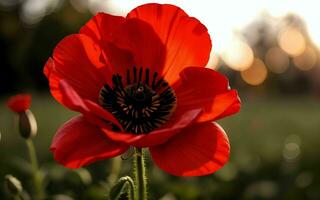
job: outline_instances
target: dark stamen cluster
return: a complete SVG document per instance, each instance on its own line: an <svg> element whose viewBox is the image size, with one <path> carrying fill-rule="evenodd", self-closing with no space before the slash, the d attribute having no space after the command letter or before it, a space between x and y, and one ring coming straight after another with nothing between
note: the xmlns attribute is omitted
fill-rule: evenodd
<svg viewBox="0 0 320 200"><path fill-rule="evenodd" d="M166 123L176 107L176 98L173 90L169 85L162 77L158 77L158 73L154 72L151 77L149 68L146 69L133 67L131 71L127 69L126 76L126 85L123 84L122 77L118 74L113 75L112 79L113 85L112 87L106 84L100 91L99 102L101 106L113 114L118 120L126 131L137 134L148 133Z"/></svg>

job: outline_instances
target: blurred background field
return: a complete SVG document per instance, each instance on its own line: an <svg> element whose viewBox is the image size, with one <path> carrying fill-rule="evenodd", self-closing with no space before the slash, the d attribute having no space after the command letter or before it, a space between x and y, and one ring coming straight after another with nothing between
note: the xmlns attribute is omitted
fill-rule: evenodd
<svg viewBox="0 0 320 200"><path fill-rule="evenodd" d="M231 161L222 169L210 176L193 178L180 178L171 176L161 171L153 164L151 159L147 160L148 167L150 199L175 200L202 199L206 200L219 199L286 199L290 200L311 199L320 199L320 150L319 146L320 136L320 64L319 56L320 38L319 14L313 0L297 1L263 1L259 2L247 0L236 3L231 1L208 3L196 1L182 0L184 1L156 1L174 3L183 8L190 14L200 19L208 28L213 41L213 52L208 66L217 70L229 77L231 87L239 90L240 96L243 103L241 112L235 116L219 121L229 136L231 147ZM147 1L111 0L59 0L0 0L0 130L1 134L0 149L0 199L10 199L3 185L4 175L9 173L18 177L27 191L32 191L29 165L27 161L26 146L18 134L16 116L6 108L5 103L10 95L22 92L28 92L33 94L32 110L38 121L39 131L35 141L41 166L46 174L46 187L50 195L65 194L76 199L106 199L106 187L103 182L110 172L110 161L102 161L78 171L71 171L59 166L54 162L49 149L51 139L60 125L76 114L62 107L50 96L46 79L41 72L46 59L50 56L55 45L66 35L77 32L82 25L96 12L101 11L123 15L132 8ZM124 160L121 174L129 174L132 159Z"/></svg>

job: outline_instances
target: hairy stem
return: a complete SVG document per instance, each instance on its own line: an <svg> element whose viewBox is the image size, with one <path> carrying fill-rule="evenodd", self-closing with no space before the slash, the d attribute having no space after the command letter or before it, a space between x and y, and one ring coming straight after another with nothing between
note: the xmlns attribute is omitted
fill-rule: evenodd
<svg viewBox="0 0 320 200"><path fill-rule="evenodd" d="M137 195L136 199L139 200L146 200L147 198L147 190L146 192L147 180L145 174L145 167L143 155L143 151L141 148L137 148L135 149L134 168L136 186L136 190L135 194Z"/></svg>

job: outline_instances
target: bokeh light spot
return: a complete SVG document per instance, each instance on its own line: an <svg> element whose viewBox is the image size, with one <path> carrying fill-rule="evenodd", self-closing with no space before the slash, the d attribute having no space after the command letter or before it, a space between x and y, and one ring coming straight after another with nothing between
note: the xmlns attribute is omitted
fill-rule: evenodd
<svg viewBox="0 0 320 200"><path fill-rule="evenodd" d="M312 184L314 177L312 173L308 172L303 172L301 173L300 173L297 177L295 182L297 187L301 188L305 188Z"/></svg>
<svg viewBox="0 0 320 200"><path fill-rule="evenodd" d="M208 62L206 67L212 69L217 70L219 67L220 58L219 55L218 55L215 53L211 52L210 58Z"/></svg>
<svg viewBox="0 0 320 200"><path fill-rule="evenodd" d="M300 55L296 57L294 57L293 61L296 67L303 71L306 71L311 69L315 66L317 59L317 55L314 49L310 47L307 47L304 52Z"/></svg>
<svg viewBox="0 0 320 200"><path fill-rule="evenodd" d="M251 85L258 85L264 82L267 77L267 71L266 67L262 61L260 59L256 58L253 62L251 66L246 70L245 71L241 71L241 76L243 80L247 83Z"/></svg>
<svg viewBox="0 0 320 200"><path fill-rule="evenodd" d="M265 56L265 61L266 65L270 70L271 71L278 74L284 73L288 68L289 66L289 59L287 55L284 51L277 47L273 47L268 50Z"/></svg>
<svg viewBox="0 0 320 200"><path fill-rule="evenodd" d="M250 46L242 40L234 38L229 44L225 50L222 54L222 58L229 67L234 70L239 71L243 71L249 68L253 62L254 56L253 52Z"/></svg>
<svg viewBox="0 0 320 200"><path fill-rule="evenodd" d="M291 160L294 159L298 157L300 153L300 147L297 143L291 142L290 142L284 145L283 153L283 157L287 160Z"/></svg>
<svg viewBox="0 0 320 200"><path fill-rule="evenodd" d="M306 47L306 43L305 39L303 35L300 31L295 28L288 27L281 31L280 32L278 36L278 42L281 48L287 53L291 56L297 56L303 53Z"/></svg>
<svg viewBox="0 0 320 200"><path fill-rule="evenodd" d="M248 186L245 192L245 195L246 199L272 199L277 193L279 189L278 185L274 182L269 180L262 180L264 181L259 181L255 182Z"/></svg>

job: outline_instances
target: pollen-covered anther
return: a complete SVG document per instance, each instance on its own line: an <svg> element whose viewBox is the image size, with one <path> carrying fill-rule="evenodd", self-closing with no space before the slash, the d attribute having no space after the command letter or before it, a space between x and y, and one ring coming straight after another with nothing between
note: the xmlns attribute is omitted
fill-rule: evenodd
<svg viewBox="0 0 320 200"><path fill-rule="evenodd" d="M161 126L168 121L175 109L176 105L176 97L173 90L163 78L159 77L157 72L154 72L151 77L149 68L146 69L133 67L132 71L127 70L126 77L126 84L124 85L122 81L122 77L118 74L113 75L113 84L112 88L108 85L104 85L100 91L99 100L100 105L114 115L118 120L125 130L125 131L136 134L148 133Z"/></svg>

